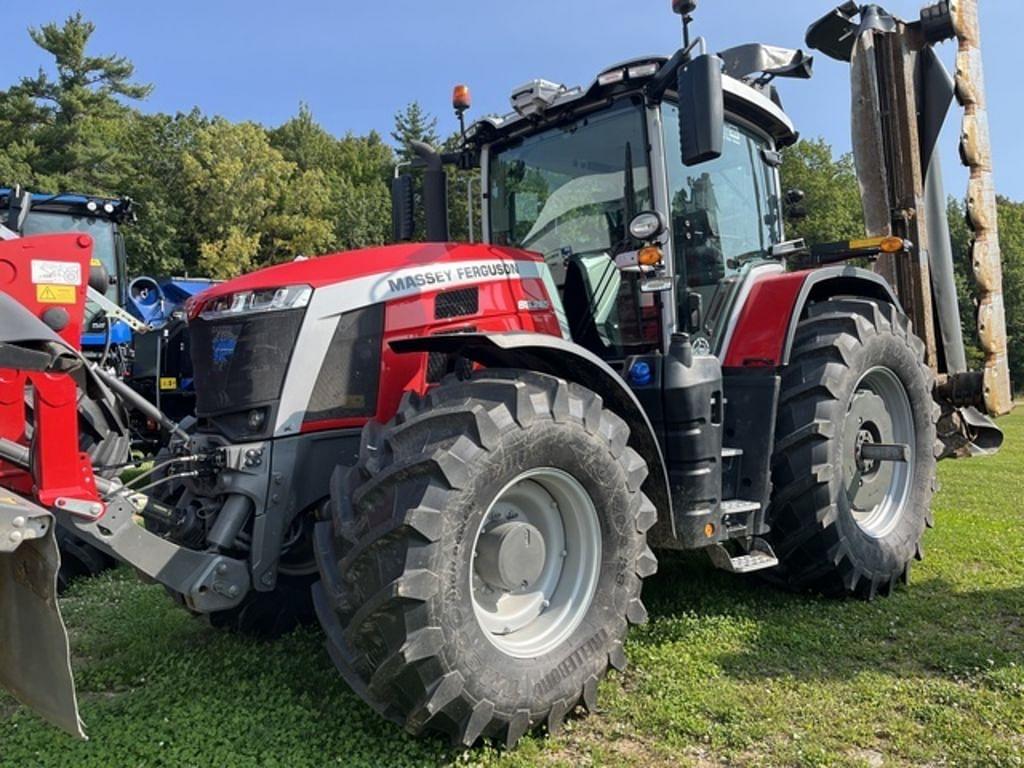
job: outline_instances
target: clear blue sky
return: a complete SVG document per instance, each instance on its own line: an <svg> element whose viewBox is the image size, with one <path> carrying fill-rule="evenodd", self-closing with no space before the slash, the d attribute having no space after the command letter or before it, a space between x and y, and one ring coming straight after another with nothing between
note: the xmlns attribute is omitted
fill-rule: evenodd
<svg viewBox="0 0 1024 768"><path fill-rule="evenodd" d="M47 62L25 34L27 27L62 18L79 9L97 25L92 51L125 55L136 64L138 79L156 86L144 110L174 112L197 106L207 113L277 125L295 113L300 102L307 102L321 123L334 133L378 131L387 136L394 112L415 98L438 117L442 135L456 128L450 112L450 87L460 80L472 85L475 115L507 111L509 90L531 78L542 77L572 85L589 83L606 65L644 53L672 53L680 39L677 17L669 13L670 0L437 0L433 2L293 0L289 2L185 0L170 3L106 0L11 2L4 8L5 33L0 88ZM1016 199L1024 199L1024 101L1020 96L1019 73L1024 4L1019 0L982 0L983 40L998 191ZM796 47L802 45L806 25L836 4L836 0L701 0L696 27L716 49L753 41ZM814 81L782 83L785 106L805 137L823 136L840 151L850 148L847 67L818 55ZM961 196L967 182L956 158L957 119L949 122L943 147L947 192ZM884 5L907 18L916 18L922 0L890 0ZM951 63L954 44L944 44L943 58Z"/></svg>

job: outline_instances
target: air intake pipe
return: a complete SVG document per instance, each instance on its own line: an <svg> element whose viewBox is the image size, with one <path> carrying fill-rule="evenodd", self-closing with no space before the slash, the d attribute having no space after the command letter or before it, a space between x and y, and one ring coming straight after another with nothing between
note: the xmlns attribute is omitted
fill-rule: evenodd
<svg viewBox="0 0 1024 768"><path fill-rule="evenodd" d="M423 194L426 234L426 240L430 242L449 242L449 232L447 190L447 175L443 168L443 156L427 143L412 140L411 147L418 157L418 164L424 168L423 181Z"/></svg>

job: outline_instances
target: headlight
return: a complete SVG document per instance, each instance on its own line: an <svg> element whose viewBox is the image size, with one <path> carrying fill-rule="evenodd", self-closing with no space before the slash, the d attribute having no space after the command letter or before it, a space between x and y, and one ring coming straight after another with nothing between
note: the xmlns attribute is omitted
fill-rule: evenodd
<svg viewBox="0 0 1024 768"><path fill-rule="evenodd" d="M238 291L213 297L204 302L198 309L198 316L205 320L211 320L250 314L301 308L307 306L312 294L312 288L307 285L295 285L283 287Z"/></svg>

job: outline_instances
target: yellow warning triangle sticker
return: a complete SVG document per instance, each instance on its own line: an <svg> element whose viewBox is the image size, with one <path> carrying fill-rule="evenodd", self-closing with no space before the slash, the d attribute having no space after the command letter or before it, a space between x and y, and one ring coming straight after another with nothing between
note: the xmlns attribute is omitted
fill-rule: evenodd
<svg viewBox="0 0 1024 768"><path fill-rule="evenodd" d="M36 299L38 303L57 304L71 304L75 303L76 297L76 286L68 285L36 284Z"/></svg>

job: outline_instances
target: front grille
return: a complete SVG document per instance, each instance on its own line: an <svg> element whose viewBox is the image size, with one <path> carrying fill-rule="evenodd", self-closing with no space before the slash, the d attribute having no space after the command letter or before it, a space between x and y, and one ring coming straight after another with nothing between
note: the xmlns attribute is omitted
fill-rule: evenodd
<svg viewBox="0 0 1024 768"><path fill-rule="evenodd" d="M197 416L211 416L245 409L255 405L271 403L279 398L288 366L305 312L304 308L207 321L199 318L190 322L189 329L196 396Z"/></svg>
<svg viewBox="0 0 1024 768"><path fill-rule="evenodd" d="M435 305L435 319L446 319L477 314L479 307L479 291L477 287L459 289L440 293L436 296Z"/></svg>

